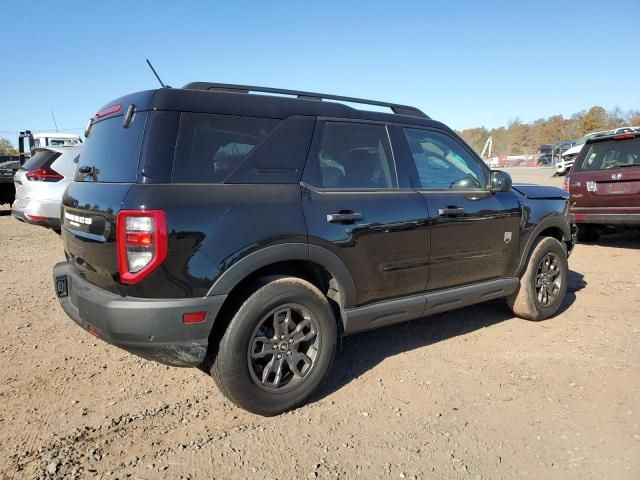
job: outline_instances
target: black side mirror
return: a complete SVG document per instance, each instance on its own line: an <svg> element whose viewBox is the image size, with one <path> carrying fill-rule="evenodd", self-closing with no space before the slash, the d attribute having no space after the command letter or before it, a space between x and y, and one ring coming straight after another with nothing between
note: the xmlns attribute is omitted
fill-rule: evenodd
<svg viewBox="0 0 640 480"><path fill-rule="evenodd" d="M491 175L490 190L493 192L507 192L511 190L512 184L512 180L510 175L506 172L498 170L491 171Z"/></svg>

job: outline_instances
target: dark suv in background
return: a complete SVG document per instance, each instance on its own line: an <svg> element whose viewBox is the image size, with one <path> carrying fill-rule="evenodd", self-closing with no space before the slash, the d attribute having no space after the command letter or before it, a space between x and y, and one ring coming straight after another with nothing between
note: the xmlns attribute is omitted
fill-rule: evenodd
<svg viewBox="0 0 640 480"><path fill-rule="evenodd" d="M76 180L69 186L63 200L62 238L67 261L56 265L53 276L59 301L68 315L91 334L143 357L176 366L198 366L211 374L224 394L238 405L257 414L276 414L301 404L321 383L332 365L338 337L504 296L517 316L537 321L555 314L566 292L568 271L567 258L574 244L565 191L551 187L513 186L507 173L492 171L453 130L408 106L314 93L223 84L191 83L180 89L167 88L130 94L107 104L90 122ZM393 113L375 113L324 100L346 101L389 107Z"/></svg>

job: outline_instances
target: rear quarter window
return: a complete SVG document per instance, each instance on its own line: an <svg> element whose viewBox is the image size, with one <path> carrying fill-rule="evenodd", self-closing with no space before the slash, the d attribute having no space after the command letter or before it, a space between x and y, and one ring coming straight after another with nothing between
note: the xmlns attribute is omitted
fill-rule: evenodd
<svg viewBox="0 0 640 480"><path fill-rule="evenodd" d="M132 183L136 181L137 177L141 146L147 116L147 112L136 112L128 128L122 126L123 114L96 122L92 125L79 160L79 167L88 166L94 168L95 174L86 176L78 174L77 181L94 181L106 183Z"/></svg>
<svg viewBox="0 0 640 480"><path fill-rule="evenodd" d="M280 121L274 119L225 115L193 113L182 113L176 146L171 179L173 183L219 183L224 181L244 160L256 146L263 142Z"/></svg>

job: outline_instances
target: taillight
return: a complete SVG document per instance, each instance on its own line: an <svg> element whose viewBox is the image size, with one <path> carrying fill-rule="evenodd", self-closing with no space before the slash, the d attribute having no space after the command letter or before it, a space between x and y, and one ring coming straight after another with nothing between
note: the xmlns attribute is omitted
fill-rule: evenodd
<svg viewBox="0 0 640 480"><path fill-rule="evenodd" d="M622 133L624 134L619 134L614 136L613 138L617 140L634 138L636 134L632 133Z"/></svg>
<svg viewBox="0 0 640 480"><path fill-rule="evenodd" d="M568 175L565 177L564 184L564 188L563 186L564 191L568 192L568 193L570 192L569 187L570 189L570 178Z"/></svg>
<svg viewBox="0 0 640 480"><path fill-rule="evenodd" d="M120 280L124 283L132 284L139 282L159 266L165 259L167 255L167 229L165 212L161 210L122 210L117 214L116 239Z"/></svg>
<svg viewBox="0 0 640 480"><path fill-rule="evenodd" d="M41 168L32 170L26 173L26 178L31 181L57 182L64 178L61 174L50 168Z"/></svg>

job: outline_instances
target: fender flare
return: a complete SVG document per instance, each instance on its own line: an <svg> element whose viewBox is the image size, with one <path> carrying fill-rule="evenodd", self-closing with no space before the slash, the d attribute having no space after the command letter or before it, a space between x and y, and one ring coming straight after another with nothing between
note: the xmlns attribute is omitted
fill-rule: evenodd
<svg viewBox="0 0 640 480"><path fill-rule="evenodd" d="M357 293L355 283L349 270L339 257L323 247L301 243L283 243L262 248L242 258L222 273L208 291L207 296L220 295L228 295L240 282L259 269L275 263L286 261L309 261L323 266L335 279L343 299L342 308L349 308L356 305Z"/></svg>
<svg viewBox="0 0 640 480"><path fill-rule="evenodd" d="M565 242L571 241L572 236L571 232L571 228L566 218L562 216L557 215L545 218L534 225L528 234L528 237L520 253L520 257L517 268L514 275L519 277L526 267L529 258L535 241L539 237L541 232L549 228L558 228L562 231L563 235L562 237Z"/></svg>

